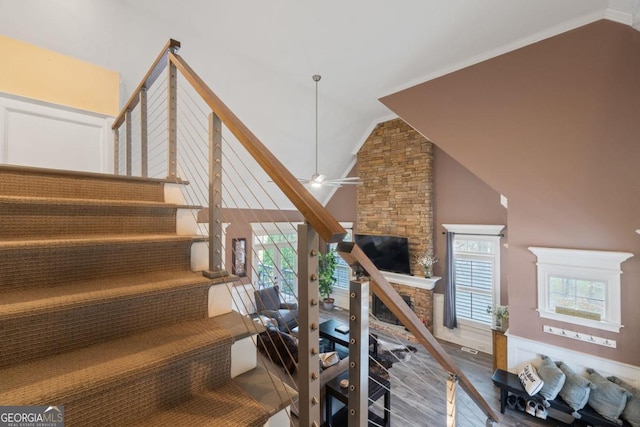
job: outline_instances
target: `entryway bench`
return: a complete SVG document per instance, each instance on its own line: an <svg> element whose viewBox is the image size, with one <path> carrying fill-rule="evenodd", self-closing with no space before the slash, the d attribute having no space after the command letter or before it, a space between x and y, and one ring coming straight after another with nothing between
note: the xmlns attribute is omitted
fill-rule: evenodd
<svg viewBox="0 0 640 427"><path fill-rule="evenodd" d="M496 387L500 388L500 411L504 414L507 404L507 400L509 393L513 394L526 400L533 400L537 402L541 402L541 398L534 396L529 396L522 385L517 375L497 368L492 377L492 381ZM587 405L586 407L578 411L581 416L580 420L587 425L595 427L621 427L617 424L605 419ZM567 414L572 414L573 410L559 395L556 399L549 401L550 407ZM579 425L576 420L572 423L567 425ZM624 422L623 426L631 427L629 423Z"/></svg>

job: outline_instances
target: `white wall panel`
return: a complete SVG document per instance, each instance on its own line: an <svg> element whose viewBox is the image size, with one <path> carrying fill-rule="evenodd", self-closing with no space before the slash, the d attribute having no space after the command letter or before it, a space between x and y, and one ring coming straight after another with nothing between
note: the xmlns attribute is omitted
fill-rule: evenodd
<svg viewBox="0 0 640 427"><path fill-rule="evenodd" d="M490 330L483 329L474 327L470 325L459 322L458 327L452 330L445 327L443 323L444 301L444 295L440 294L434 293L434 310L433 319L434 337L463 346L468 347L487 353L492 354L493 350L492 345L492 334Z"/></svg>
<svg viewBox="0 0 640 427"><path fill-rule="evenodd" d="M0 94L0 163L67 170L107 173L113 172L113 141L110 126L114 118L5 94Z"/></svg>
<svg viewBox="0 0 640 427"><path fill-rule="evenodd" d="M528 363L532 363L536 366L540 365L541 361L540 354L548 355L553 361L563 361L576 372L586 376L586 368L592 368L604 376L608 376L615 375L636 387L640 387L640 367L627 364L591 355L545 343L516 336L507 333L508 337L508 371L518 373Z"/></svg>

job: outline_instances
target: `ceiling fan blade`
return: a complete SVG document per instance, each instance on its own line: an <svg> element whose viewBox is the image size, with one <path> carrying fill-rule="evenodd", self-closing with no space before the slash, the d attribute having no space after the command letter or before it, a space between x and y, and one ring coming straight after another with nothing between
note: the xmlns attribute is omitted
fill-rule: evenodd
<svg viewBox="0 0 640 427"><path fill-rule="evenodd" d="M362 184L362 181L356 180L352 180L334 179L329 179L324 182L345 185L357 185Z"/></svg>

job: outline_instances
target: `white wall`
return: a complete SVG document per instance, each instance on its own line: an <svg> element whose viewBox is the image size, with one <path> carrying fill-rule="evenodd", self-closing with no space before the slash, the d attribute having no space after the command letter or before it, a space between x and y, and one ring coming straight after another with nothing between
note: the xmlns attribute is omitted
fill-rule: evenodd
<svg viewBox="0 0 640 427"><path fill-rule="evenodd" d="M492 344L492 334L490 330L475 327L458 321L458 328L452 330L447 328L443 324L443 317L444 295L434 293L434 313L433 317L434 337L463 346L469 347L487 353L492 354L493 349Z"/></svg>
<svg viewBox="0 0 640 427"><path fill-rule="evenodd" d="M111 131L112 117L33 100L17 96L0 93L0 163L58 169L104 173L113 173L113 139Z"/></svg>

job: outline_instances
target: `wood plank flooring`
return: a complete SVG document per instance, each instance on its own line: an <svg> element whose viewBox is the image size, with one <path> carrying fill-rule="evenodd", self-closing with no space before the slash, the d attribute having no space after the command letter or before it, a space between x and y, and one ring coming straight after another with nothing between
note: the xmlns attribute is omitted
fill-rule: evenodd
<svg viewBox="0 0 640 427"><path fill-rule="evenodd" d="M446 383L447 375L423 347L376 332L382 340L393 343L397 342L416 346L418 351L412 354L410 360L403 362L396 362L389 371L392 391L391 404L391 425L407 427L420 426L446 426ZM461 350L460 346L444 342L440 342L454 359L460 368L484 397L500 416L499 426L520 426L525 427L548 426L565 426L565 424L549 419L545 421L525 413L507 409L505 414L499 414L499 390L491 383L492 367L492 355L479 352L475 355ZM457 427L482 427L486 425L486 418L466 394L462 388L458 386L457 395ZM321 310L321 320L335 318L347 324L347 311L337 309L331 312ZM372 405L372 411L382 415L382 399Z"/></svg>

